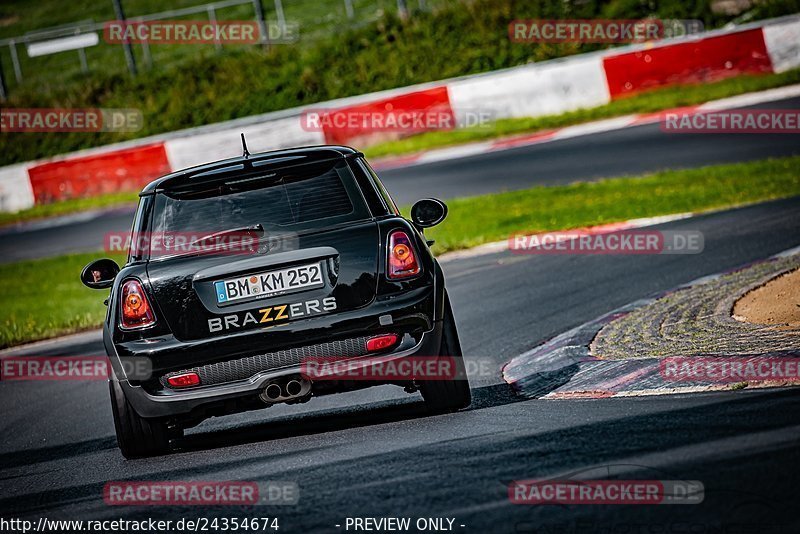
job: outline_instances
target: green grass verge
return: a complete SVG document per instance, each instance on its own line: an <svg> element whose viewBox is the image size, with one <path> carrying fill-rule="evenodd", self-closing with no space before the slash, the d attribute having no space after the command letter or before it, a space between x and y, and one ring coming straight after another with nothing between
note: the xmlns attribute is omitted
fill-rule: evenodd
<svg viewBox="0 0 800 534"><path fill-rule="evenodd" d="M138 194L131 192L121 192L102 195L94 197L65 200L48 204L39 205L14 213L0 212L0 226L11 224L18 222L51 217L89 210L124 205L135 205L138 199Z"/></svg>
<svg viewBox="0 0 800 534"><path fill-rule="evenodd" d="M640 177L615 178L595 182L553 187L538 187L526 190L459 199L448 202L449 214L444 223L427 231L426 235L437 241L434 249L437 253L471 247L489 242L506 239L513 232L533 232L577 228L623 220L685 212L694 212L796 195L800 195L800 156L738 164L711 166L698 169L667 171ZM406 216L410 209L404 208Z"/></svg>
<svg viewBox="0 0 800 534"><path fill-rule="evenodd" d="M669 171L641 177L630 177L553 187L539 187L526 190L449 201L450 214L443 224L425 233L437 241L433 251L440 253L507 238L512 232L566 229L642 217L689 211L699 211L789 196L800 195L800 156L741 164L715 166L691 170ZM107 292L88 290L77 279L83 266L103 253L71 255L0 266L0 348L82 330L101 324L106 308L101 304ZM120 263L125 260L121 255L110 256Z"/></svg>
<svg viewBox="0 0 800 534"><path fill-rule="evenodd" d="M800 83L800 68L779 74L757 75L746 75L703 85L684 85L651 91L616 101L606 105L557 115L504 119L482 126L449 131L427 132L402 139L378 144L364 150L365 154L372 158L411 153L443 147L524 133L528 133L630 114L656 112L672 108L695 105L732 96Z"/></svg>
<svg viewBox="0 0 800 534"><path fill-rule="evenodd" d="M91 260L101 257L100 253L88 253L62 256L40 260L19 262L0 266L0 326L0 348L79 331L99 326L105 317L106 307L102 304L108 293L104 291L91 290L82 285L78 278L82 269ZM125 262L124 255L108 255L120 264Z"/></svg>

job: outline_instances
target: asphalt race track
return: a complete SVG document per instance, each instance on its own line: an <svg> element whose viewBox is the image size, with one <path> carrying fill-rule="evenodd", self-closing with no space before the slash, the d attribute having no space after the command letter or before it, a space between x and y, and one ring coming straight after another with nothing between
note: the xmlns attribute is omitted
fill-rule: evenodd
<svg viewBox="0 0 800 534"><path fill-rule="evenodd" d="M662 132L658 123L635 127L457 159L382 171L380 175L397 202L402 205L410 204L419 199L432 196L444 199L532 187L536 185L554 185L670 169L686 168L800 154L800 146L795 135L779 134L678 134ZM0 263L75 252L99 250L103 247L103 236L108 232L129 230L133 218L130 208L71 217L64 225L52 226L52 222L29 223L17 228L0 229ZM782 109L800 109L800 97L759 104L751 108Z"/></svg>
<svg viewBox="0 0 800 534"><path fill-rule="evenodd" d="M453 517L456 532L797 532L796 485L800 477L799 421L800 397L792 388L674 396L557 401L521 400L500 379L500 368L507 360L556 334L638 298L800 245L800 196L663 224L662 229L703 231L706 251L697 255L618 256L514 256L506 252L450 261L443 263L465 353L470 363L488 362L472 380L474 401L471 409L445 416L423 417L421 399L390 386L315 400L298 407L278 407L203 423L176 444L181 451L165 457L125 462L116 448L106 382L9 382L0 384L0 483L4 516L61 519L278 516L282 532L343 531L346 517ZM615 473L623 479L700 480L705 486L704 502L693 505L541 506L511 505L506 492L511 480L573 477L589 471ZM296 481L300 489L299 505L258 509L224 508L108 507L102 499L103 484L116 480L188 480ZM91 355L103 351L97 333L27 349L35 355Z"/></svg>

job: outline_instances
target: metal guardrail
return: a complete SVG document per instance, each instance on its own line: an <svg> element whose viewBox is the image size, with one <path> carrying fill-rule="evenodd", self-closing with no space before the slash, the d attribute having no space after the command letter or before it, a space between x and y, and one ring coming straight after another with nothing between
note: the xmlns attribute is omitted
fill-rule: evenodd
<svg viewBox="0 0 800 534"><path fill-rule="evenodd" d="M72 23L29 32L21 36L0 39L0 46L6 46L13 43L27 43L93 31L102 31L107 21L96 23L92 20L84 20L76 23ZM200 5L139 16L126 17L127 22L144 22L168 19L174 17L181 17L194 14L214 12L218 10L239 5L254 4L260 0L221 0Z"/></svg>
<svg viewBox="0 0 800 534"><path fill-rule="evenodd" d="M23 74L17 45L29 45L67 37L103 31L109 21L99 22L85 20L79 22L28 32L24 35L0 39L0 47L8 46L15 79L18 85L23 82ZM244 5L253 5L254 15L260 26L262 43L266 43L268 39L267 29L263 16L263 8L260 0L222 0L201 5L126 18L128 22L135 23L169 19L202 13L206 15L210 22L216 22L216 12L222 9ZM279 27L286 28L281 0L274 0ZM8 94L4 78L2 63L0 63L0 101L6 100ZM85 47L76 48L83 72L88 72L88 63L85 52ZM145 61L148 65L152 66L152 57L146 42L141 45ZM128 48L125 55L132 73L136 73L135 63ZM218 50L223 46L219 42L214 44Z"/></svg>
<svg viewBox="0 0 800 534"><path fill-rule="evenodd" d="M117 18L132 23L148 22L188 16L203 13L211 23L217 22L217 11L228 8L249 4L253 6L253 15L260 27L261 46L270 46L269 31L262 3L270 0L219 0L195 6L170 10L138 16L124 17L120 0L114 0ZM0 48L9 47L14 77L18 85L23 82L23 71L17 45L28 45L55 39L103 31L109 21L99 22L87 20L78 22L34 31L18 36L0 39ZM282 3L289 0L272 0L277 25L282 33L286 33L287 26ZM132 74L136 74L137 70L135 58L130 44L123 44L121 48L124 51L128 67ZM0 61L0 101L6 101L8 92L5 82L2 61ZM88 72L88 63L84 47L62 50L66 51L75 50L80 59L83 72ZM140 44L145 65L152 66L153 62L147 41ZM356 17L353 0L341 0L344 4L346 17L351 20ZM407 17L409 12L407 0L395 0L400 17ZM427 10L426 0L417 0L417 5L420 10ZM213 45L220 51L223 43L217 42Z"/></svg>

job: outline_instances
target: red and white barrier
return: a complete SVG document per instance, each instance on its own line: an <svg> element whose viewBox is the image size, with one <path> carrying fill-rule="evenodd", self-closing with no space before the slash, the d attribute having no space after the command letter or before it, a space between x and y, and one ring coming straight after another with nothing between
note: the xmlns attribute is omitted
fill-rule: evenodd
<svg viewBox="0 0 800 534"><path fill-rule="evenodd" d="M464 123L467 116L479 111L493 119L549 115L599 106L641 91L678 84L704 82L742 74L782 72L800 66L800 17L795 16L681 39L630 46L460 78L326 102L312 107L317 112L376 116L433 112L453 116L455 123ZM309 128L303 118L307 108L292 109L89 150L52 159L0 168L0 211L15 211L50 201L122 190L136 190L152 179L168 172L241 154L239 134L245 132L251 152L325 143L364 145L380 140L399 137L398 133L362 124L328 124L319 129ZM535 139L558 138L570 131L535 133ZM491 147L518 144L525 139L494 141ZM457 147L441 153L456 157L466 149Z"/></svg>
<svg viewBox="0 0 800 534"><path fill-rule="evenodd" d="M710 82L737 75L774 72L766 48L761 28L691 40L661 47L657 47L620 54L609 55L603 60L606 77L612 100L644 91L679 84Z"/></svg>
<svg viewBox="0 0 800 534"><path fill-rule="evenodd" d="M402 134L409 135L425 131L428 118L441 124L455 124L455 118L448 94L447 85L437 86L342 107L337 107L323 111L321 119L326 142L330 144L351 144L365 146L401 136L396 128L386 128L392 117L403 117L408 123ZM330 119L354 119L350 121L325 120ZM421 124L414 124L414 118L421 119Z"/></svg>
<svg viewBox="0 0 800 534"><path fill-rule="evenodd" d="M140 189L148 182L171 171L163 143L156 143L137 147L33 165L27 168L33 195L36 203L46 203L69 198L87 197L116 192Z"/></svg>
<svg viewBox="0 0 800 534"><path fill-rule="evenodd" d="M28 172L28 164L17 164L0 168L0 211L5 212L14 212L34 206L34 198Z"/></svg>
<svg viewBox="0 0 800 534"><path fill-rule="evenodd" d="M773 71L779 73L795 68L800 67L800 19L792 19L785 22L767 25L763 29L765 44L773 67Z"/></svg>
<svg viewBox="0 0 800 534"><path fill-rule="evenodd" d="M602 105L609 101L609 94L605 81L601 56L596 54L588 57L579 56L565 60L526 65L501 71L454 81L447 85L453 110L458 118L471 111L477 109L489 111L493 118L525 117L555 114Z"/></svg>
<svg viewBox="0 0 800 534"><path fill-rule="evenodd" d="M182 169L242 154L240 134L244 132L251 154L286 147L325 144L325 137L322 132L311 132L303 129L297 115L234 128L228 128L171 139L165 142L167 157L172 169Z"/></svg>

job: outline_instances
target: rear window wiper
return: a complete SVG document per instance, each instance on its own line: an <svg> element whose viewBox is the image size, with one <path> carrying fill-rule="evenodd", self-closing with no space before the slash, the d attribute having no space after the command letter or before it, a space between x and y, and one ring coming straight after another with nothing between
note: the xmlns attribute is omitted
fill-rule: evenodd
<svg viewBox="0 0 800 534"><path fill-rule="evenodd" d="M257 234L260 238L264 233L264 229L263 225L259 223L260 224L229 229L205 235L191 242L189 246L190 248L219 238L225 236L233 234Z"/></svg>

